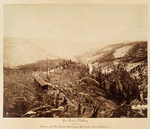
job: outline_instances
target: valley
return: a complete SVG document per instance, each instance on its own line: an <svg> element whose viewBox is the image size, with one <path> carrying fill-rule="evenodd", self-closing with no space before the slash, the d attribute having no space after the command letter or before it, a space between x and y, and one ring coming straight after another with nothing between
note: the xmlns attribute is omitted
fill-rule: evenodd
<svg viewBox="0 0 150 129"><path fill-rule="evenodd" d="M29 62L26 64L21 64L14 67L10 67L11 65L5 65L3 70L4 74L4 84L3 88L4 94L4 106L3 117L43 117L66 118L128 118L147 117L148 76L147 53L147 42L145 41L138 42L124 43L108 45L103 48L99 50L94 51L86 52L86 54L75 56L77 61L73 61L70 59L51 59L43 58L37 61L38 57L37 55L35 62ZM48 85L48 89L42 92L39 87L35 84L34 79L35 76L40 76ZM4 64L8 64L8 60L4 59ZM23 60L20 58L16 58L17 60Z"/></svg>

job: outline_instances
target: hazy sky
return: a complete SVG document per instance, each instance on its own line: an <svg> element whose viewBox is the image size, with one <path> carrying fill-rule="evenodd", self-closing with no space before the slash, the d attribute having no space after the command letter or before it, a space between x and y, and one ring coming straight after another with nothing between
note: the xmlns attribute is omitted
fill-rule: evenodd
<svg viewBox="0 0 150 129"><path fill-rule="evenodd" d="M147 40L147 30L148 26L147 13L147 9L146 5L112 5L103 5L105 4L99 5L94 4L89 5L75 4L70 5L68 4L61 5L57 4L41 5L16 5L4 5L4 37L19 37L31 39L31 43L36 45L48 51L62 56L71 57L75 55L90 49L91 48L96 48L101 47L110 43L122 42L140 40Z"/></svg>

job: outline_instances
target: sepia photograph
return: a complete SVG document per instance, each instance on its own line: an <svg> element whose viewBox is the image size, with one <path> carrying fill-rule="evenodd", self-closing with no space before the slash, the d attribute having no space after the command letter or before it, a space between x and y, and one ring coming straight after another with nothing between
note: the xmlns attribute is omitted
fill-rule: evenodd
<svg viewBox="0 0 150 129"><path fill-rule="evenodd" d="M3 118L76 118L147 118L148 102L148 13L146 4L4 4L3 7Z"/></svg>

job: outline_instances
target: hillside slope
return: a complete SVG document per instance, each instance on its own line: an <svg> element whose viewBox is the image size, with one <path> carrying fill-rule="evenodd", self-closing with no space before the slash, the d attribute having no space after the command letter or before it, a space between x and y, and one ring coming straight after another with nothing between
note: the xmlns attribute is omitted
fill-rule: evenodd
<svg viewBox="0 0 150 129"><path fill-rule="evenodd" d="M3 50L4 56L3 54L4 58L3 63L5 67L15 67L15 66L27 64L35 62L41 60L47 59L47 57L50 59L56 58L58 57L41 49L36 46L32 45L29 41L22 38L10 37L4 37Z"/></svg>
<svg viewBox="0 0 150 129"><path fill-rule="evenodd" d="M104 73L105 72L110 72L119 64L120 64L128 71L130 71L140 65L148 66L147 65L147 42L145 41L137 41L139 42L126 43L122 43L109 45L104 47L99 50L90 52L89 53L87 52L82 55L78 56L75 56L79 59L77 60L81 60L84 62L89 63L93 65L93 67L97 67L95 68L101 67ZM146 66L145 68L147 68Z"/></svg>
<svg viewBox="0 0 150 129"><path fill-rule="evenodd" d="M122 61L131 62L136 62L144 60L148 59L147 58L147 41L136 41L138 42L124 43L114 44L108 45L98 50L94 51L86 52L83 54L79 56L75 56L84 61L86 61L91 63L95 63L97 62L102 63L106 61L115 60L122 58L125 59Z"/></svg>
<svg viewBox="0 0 150 129"><path fill-rule="evenodd" d="M138 80L138 87L144 91L146 94L147 92L148 76L147 51L148 46L147 45L147 41L136 41L138 42L125 43L113 44L106 46L103 48L99 50L92 52L87 53L80 56L77 56L78 58L79 59L86 63L91 64L92 64L93 68L94 69L99 70L100 68L103 74L108 74L112 72L119 67L121 67L131 74L130 75L130 76Z"/></svg>
<svg viewBox="0 0 150 129"><path fill-rule="evenodd" d="M38 61L38 62L20 66L20 69L14 69L4 68L4 117L47 117L84 118L93 118L97 117L106 118L112 118L116 117L118 118L122 117L126 118L133 117L147 117L147 99L148 75L147 71L148 67L147 62L147 42L133 42L135 43L122 44L118 44L110 45L98 51L91 50L89 54L87 53L79 57L84 62L77 63L70 60L49 60L49 63L45 60ZM36 83L34 83L34 76L38 75L49 85L47 90L42 91ZM51 65L48 74L48 66L47 64ZM26 116L27 113L35 113L33 114L27 114L30 116ZM90 58L91 60L86 60ZM30 112L35 111L37 112Z"/></svg>

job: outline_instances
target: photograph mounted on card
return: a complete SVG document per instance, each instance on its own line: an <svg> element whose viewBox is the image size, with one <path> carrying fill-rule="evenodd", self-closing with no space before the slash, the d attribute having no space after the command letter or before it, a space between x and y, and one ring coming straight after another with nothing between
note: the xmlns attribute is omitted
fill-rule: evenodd
<svg viewBox="0 0 150 129"><path fill-rule="evenodd" d="M147 35L147 6L143 4L4 4L3 7L4 29L3 42L3 83L3 117L6 118L88 118L147 118L148 88L148 71L147 44L148 40ZM81 122L86 120L76 119Z"/></svg>

